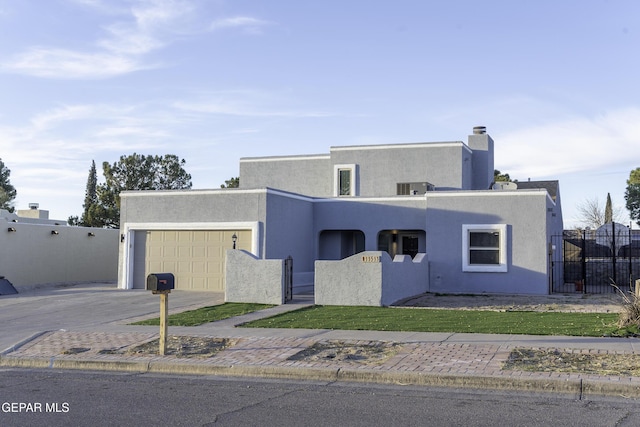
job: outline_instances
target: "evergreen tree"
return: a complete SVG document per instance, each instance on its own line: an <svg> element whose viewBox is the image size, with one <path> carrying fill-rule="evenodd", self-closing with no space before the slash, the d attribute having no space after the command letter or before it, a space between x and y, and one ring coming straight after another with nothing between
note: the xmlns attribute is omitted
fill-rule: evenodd
<svg viewBox="0 0 640 427"><path fill-rule="evenodd" d="M15 209L13 205L13 202L16 197L17 193L16 189L11 185L10 180L10 171L0 159L0 209L4 209L10 212L14 212Z"/></svg>
<svg viewBox="0 0 640 427"><path fill-rule="evenodd" d="M494 172L494 182L510 182L512 181L508 173L504 174L502 174L500 170L495 169Z"/></svg>
<svg viewBox="0 0 640 427"><path fill-rule="evenodd" d="M640 168L636 168L630 172L630 176L627 182L627 187L625 193L626 208L628 209L630 218L636 221L640 226Z"/></svg>
<svg viewBox="0 0 640 427"><path fill-rule="evenodd" d="M95 162L93 159L92 162L89 173L86 186L84 203L83 205L84 211L78 225L89 227L103 226L102 224L94 219L94 215L97 208L98 197L97 196L97 174Z"/></svg>
<svg viewBox="0 0 640 427"><path fill-rule="evenodd" d="M225 184L223 184L219 187L224 188L238 188L239 186L239 177L233 177L228 180L225 180Z"/></svg>
<svg viewBox="0 0 640 427"><path fill-rule="evenodd" d="M192 187L191 176L184 170L185 160L169 154L163 156L141 155L135 153L128 156L121 156L119 160L110 165L107 161L103 163L103 171L105 179L105 183L97 186L96 192L97 202L91 210L92 221L100 226L111 228L118 228L120 219L120 192L130 190L149 190L188 189Z"/></svg>
<svg viewBox="0 0 640 427"><path fill-rule="evenodd" d="M605 224L612 223L613 221L613 214L612 203L610 193L608 193L606 203L604 217L604 222Z"/></svg>

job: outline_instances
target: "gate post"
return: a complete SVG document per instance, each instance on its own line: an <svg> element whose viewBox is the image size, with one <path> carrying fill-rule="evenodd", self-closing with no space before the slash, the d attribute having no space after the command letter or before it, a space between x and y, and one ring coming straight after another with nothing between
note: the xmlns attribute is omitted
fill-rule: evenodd
<svg viewBox="0 0 640 427"><path fill-rule="evenodd" d="M585 229L583 232L582 241L581 256L582 284L583 282L582 292L586 294L586 238L586 234L587 230Z"/></svg>
<svg viewBox="0 0 640 427"><path fill-rule="evenodd" d="M613 277L612 279L614 284L618 285L617 282L617 261L616 257L617 253L616 248L616 239L615 222L613 221L611 222L612 228L612 257Z"/></svg>
<svg viewBox="0 0 640 427"><path fill-rule="evenodd" d="M629 260L629 284L630 288L633 287L633 272L632 251L632 222L630 222L630 224L628 234L628 250L627 252Z"/></svg>
<svg viewBox="0 0 640 427"><path fill-rule="evenodd" d="M285 272L285 303L293 299L293 260L292 256L288 256L285 260L284 264Z"/></svg>

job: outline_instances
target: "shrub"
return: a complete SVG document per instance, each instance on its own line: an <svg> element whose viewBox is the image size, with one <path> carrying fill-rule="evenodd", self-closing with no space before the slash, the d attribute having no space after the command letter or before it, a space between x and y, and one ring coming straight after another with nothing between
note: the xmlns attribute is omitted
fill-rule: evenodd
<svg viewBox="0 0 640 427"><path fill-rule="evenodd" d="M637 285L631 287L631 291L622 291L618 285L612 281L612 285L621 297L621 309L617 325L620 329L634 326L640 328L640 289L638 289Z"/></svg>

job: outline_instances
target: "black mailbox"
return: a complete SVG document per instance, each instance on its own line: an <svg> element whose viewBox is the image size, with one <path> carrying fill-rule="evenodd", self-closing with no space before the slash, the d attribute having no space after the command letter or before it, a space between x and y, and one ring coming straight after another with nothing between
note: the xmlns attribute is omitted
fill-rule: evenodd
<svg viewBox="0 0 640 427"><path fill-rule="evenodd" d="M175 284L174 283L175 279L173 273L154 273L147 276L146 286L146 290L157 291L165 291L174 289Z"/></svg>

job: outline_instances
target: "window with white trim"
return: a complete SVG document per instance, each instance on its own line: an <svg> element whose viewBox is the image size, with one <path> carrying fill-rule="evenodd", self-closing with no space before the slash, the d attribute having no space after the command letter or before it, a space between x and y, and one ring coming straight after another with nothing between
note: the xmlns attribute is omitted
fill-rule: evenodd
<svg viewBox="0 0 640 427"><path fill-rule="evenodd" d="M356 164L351 164L347 165L334 165L334 197L356 196L356 181L357 177L356 172Z"/></svg>
<svg viewBox="0 0 640 427"><path fill-rule="evenodd" d="M466 272L508 272L507 257L507 224L479 224L477 225L463 225L462 260L462 269Z"/></svg>
<svg viewBox="0 0 640 427"><path fill-rule="evenodd" d="M351 169L340 169L338 172L338 180L339 196L347 196L351 195Z"/></svg>

